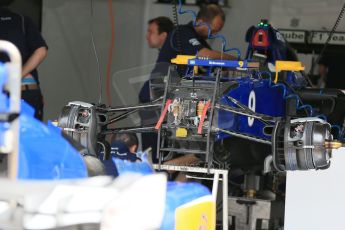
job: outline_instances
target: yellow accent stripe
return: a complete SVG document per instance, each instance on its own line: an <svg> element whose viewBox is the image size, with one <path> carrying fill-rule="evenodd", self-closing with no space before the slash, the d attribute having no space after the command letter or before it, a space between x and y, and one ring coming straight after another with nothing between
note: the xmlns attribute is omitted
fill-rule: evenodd
<svg viewBox="0 0 345 230"><path fill-rule="evenodd" d="M195 57L197 56L187 55L177 55L176 58L172 59L171 58L171 63L181 65L186 65L188 64L188 60L193 59L197 58Z"/></svg>

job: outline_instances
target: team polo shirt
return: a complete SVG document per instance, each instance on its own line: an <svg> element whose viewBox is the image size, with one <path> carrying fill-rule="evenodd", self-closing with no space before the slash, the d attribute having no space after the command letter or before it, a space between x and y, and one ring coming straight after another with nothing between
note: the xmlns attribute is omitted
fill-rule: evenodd
<svg viewBox="0 0 345 230"><path fill-rule="evenodd" d="M40 32L31 19L27 17L20 14L15 13L3 8L0 8L0 40L8 41L12 43L19 49L22 59L23 65L27 62L31 55L39 48L44 47L48 47ZM5 62L10 61L6 54L0 52L0 61ZM38 82L38 74L36 69L31 72L31 73Z"/></svg>
<svg viewBox="0 0 345 230"><path fill-rule="evenodd" d="M162 95L163 95L164 89L163 76L166 76L171 62L171 59L175 58L178 54L189 55L196 55L201 48L206 48L211 49L211 48L204 38L198 35L193 25L193 21L185 25L179 25L178 28L169 33L160 51L154 68L151 73L150 77L150 81L146 81L139 94L139 101L142 103L146 103L151 101L151 97L150 92L155 92L157 98ZM163 85L160 89L154 89L153 85ZM181 52L178 51L180 45ZM152 114L148 114L147 116L152 116Z"/></svg>
<svg viewBox="0 0 345 230"><path fill-rule="evenodd" d="M119 141L114 141L111 146L110 159L106 160L103 160L103 153L100 154L100 159L103 163L105 167L106 171L106 174L112 176L118 176L118 171L115 164L115 159L119 159L128 161L133 162L137 162L135 161L139 160L136 155L136 154L130 152L128 147L123 142Z"/></svg>
<svg viewBox="0 0 345 230"><path fill-rule="evenodd" d="M169 34L162 48L159 53L156 63L170 63L171 59L175 58L178 54L178 43L180 43L181 49L181 54L186 55L196 55L198 51L202 49L202 48L206 48L211 49L211 48L204 38L200 37L197 33L193 25L193 21L185 25L181 25L170 33Z"/></svg>

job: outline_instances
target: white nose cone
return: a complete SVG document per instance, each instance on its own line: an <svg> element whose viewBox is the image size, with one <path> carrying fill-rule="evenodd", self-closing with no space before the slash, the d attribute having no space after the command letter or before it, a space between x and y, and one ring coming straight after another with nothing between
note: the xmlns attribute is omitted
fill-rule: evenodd
<svg viewBox="0 0 345 230"><path fill-rule="evenodd" d="M162 174L153 174L155 175L145 176L139 180L122 190L120 196L110 202L108 207L104 210L100 230L112 230L116 229L137 230L160 229L162 224L165 206L167 181L166 176Z"/></svg>

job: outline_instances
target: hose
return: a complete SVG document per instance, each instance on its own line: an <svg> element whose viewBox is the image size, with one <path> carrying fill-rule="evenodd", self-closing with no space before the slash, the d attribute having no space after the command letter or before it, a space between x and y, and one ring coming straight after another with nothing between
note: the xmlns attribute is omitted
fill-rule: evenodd
<svg viewBox="0 0 345 230"><path fill-rule="evenodd" d="M207 26L208 28L208 39L220 39L222 42L222 51L225 52L230 52L235 51L237 54L237 58L239 61L241 57L241 53L239 49L235 48L228 48L227 45L227 39L222 35L212 35L210 23L197 23L197 15L195 11L191 10L183 10L182 4L182 0L179 0L179 6L178 13L182 15L183 14L191 14L193 18L193 23L194 27L201 26ZM176 3L176 0L175 1Z"/></svg>
<svg viewBox="0 0 345 230"><path fill-rule="evenodd" d="M344 15L345 11L345 3L344 3L341 10L333 27L329 34L328 38L325 43L320 53L316 59L312 64L312 66L315 66L319 62L323 55L333 35L336 31L337 28ZM310 76L312 74L313 68L311 68L308 75Z"/></svg>
<svg viewBox="0 0 345 230"><path fill-rule="evenodd" d="M295 93L294 93L287 95L287 92L286 85L279 83L276 84L272 83L272 80L271 73L267 71L263 71L265 72L259 72L259 76L263 75L261 74L265 74L269 75L269 83L268 83L270 88L281 88L283 91L283 96L284 100L286 100L290 98L295 98L296 100L296 106L297 110L302 110L302 109L306 110L308 116L315 116L315 115L315 111L313 107L311 105L307 104L303 104L301 98ZM337 135L338 139L342 141L344 138L341 132L341 129L339 125L331 125L331 129L333 130L337 130ZM315 117L317 117L324 120L325 121L327 121L327 116L323 114L319 114ZM309 115L308 113L309 110Z"/></svg>
<svg viewBox="0 0 345 230"><path fill-rule="evenodd" d="M115 47L115 20L113 12L113 6L112 1L114 0L108 0L108 10L111 26L111 41L109 49L109 53L107 66L106 75L106 95L108 104L111 105L112 103L110 91L111 68L113 59L113 51Z"/></svg>
<svg viewBox="0 0 345 230"><path fill-rule="evenodd" d="M94 54L96 59L97 65L97 69L99 80L99 97L98 104L101 104L102 100L103 88L103 84L101 75L100 64L97 50L94 38L92 22L93 22L93 11L94 13L93 4L93 0L90 1L91 15L91 30L90 28L91 34L91 40Z"/></svg>

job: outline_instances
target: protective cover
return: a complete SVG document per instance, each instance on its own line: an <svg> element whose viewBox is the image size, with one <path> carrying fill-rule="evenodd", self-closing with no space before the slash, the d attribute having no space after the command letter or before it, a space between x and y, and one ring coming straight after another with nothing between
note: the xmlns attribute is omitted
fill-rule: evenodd
<svg viewBox="0 0 345 230"><path fill-rule="evenodd" d="M210 195L210 191L205 187L200 184L194 183L183 183L169 182L168 184L167 191L165 212L164 219L161 229L164 230L173 230L179 222L177 213L178 209L182 206L187 204L199 198ZM196 210L190 210L184 213L186 218L191 217ZM212 213L212 208L207 207L207 208L203 207L205 214L209 209ZM198 220L202 220L202 216L200 216ZM183 223L187 225L187 221Z"/></svg>
<svg viewBox="0 0 345 230"><path fill-rule="evenodd" d="M21 179L45 179L43 180L52 179L87 178L87 170L82 158L78 151L71 146L68 141L61 136L61 130L57 128L50 123L46 125L32 117L33 109L22 100L22 111L20 117L20 130L19 165L18 178Z"/></svg>
<svg viewBox="0 0 345 230"><path fill-rule="evenodd" d="M215 214L214 205L214 201L207 196L210 196L210 191L202 185L197 183L186 183L168 182L167 189L165 207L163 222L161 228L163 230L171 230L176 229L176 226L185 225L188 223L184 220L187 218L195 219L195 221L189 221L197 224L197 226L203 226L205 217L207 220L206 226L212 226ZM120 177L126 174L135 173L145 175L153 174L153 171L148 162L132 162L116 159L114 159ZM179 213L183 213L183 215L178 215Z"/></svg>
<svg viewBox="0 0 345 230"><path fill-rule="evenodd" d="M112 159L114 162L119 175L123 175L127 173L138 173L144 175L154 174L153 173L154 171L147 162L139 162L133 163L129 161L118 159L116 159L115 157Z"/></svg>
<svg viewBox="0 0 345 230"><path fill-rule="evenodd" d="M61 136L61 131L49 123L47 126L34 118L34 110L25 102L21 100L21 105L19 143L18 176L19 179L41 180L77 178L83 178L87 177L87 171L81 155ZM9 112L9 99L7 94L1 90L0 93L0 113L4 113ZM6 65L0 63L0 89L3 89L4 84L9 80L7 76ZM4 133L8 130L9 124L7 121L0 121L0 147L3 143L5 138Z"/></svg>

